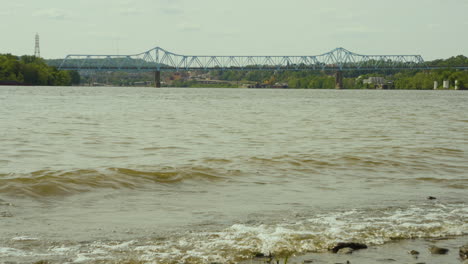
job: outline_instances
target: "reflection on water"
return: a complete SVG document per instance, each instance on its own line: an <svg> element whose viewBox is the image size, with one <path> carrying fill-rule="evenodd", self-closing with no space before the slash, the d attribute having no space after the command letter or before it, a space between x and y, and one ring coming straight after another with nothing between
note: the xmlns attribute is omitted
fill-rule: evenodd
<svg viewBox="0 0 468 264"><path fill-rule="evenodd" d="M130 255L139 260L172 262L201 262L237 260L257 252L296 252L321 251L338 240L358 240L373 244L381 244L395 238L456 235L468 234L467 190L468 186L468 124L466 120L468 94L462 91L355 91L309 90L195 89L5 87L0 90L0 257L13 261L32 261L42 254L60 262L66 259L87 262L97 260L124 259ZM428 195L437 196L437 201L426 201Z"/></svg>

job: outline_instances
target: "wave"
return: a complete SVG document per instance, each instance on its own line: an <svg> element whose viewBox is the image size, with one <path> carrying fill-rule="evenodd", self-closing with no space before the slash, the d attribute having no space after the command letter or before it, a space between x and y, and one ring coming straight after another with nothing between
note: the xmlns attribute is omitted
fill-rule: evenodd
<svg viewBox="0 0 468 264"><path fill-rule="evenodd" d="M276 256L300 255L312 252L325 252L338 242L357 242L364 243L370 246L383 244L396 240L422 238L435 238L453 236L462 236L468 234L468 208L466 204L452 204L430 203L425 205L402 207L393 207L329 212L307 216L291 217L275 223L253 223L249 221L242 223L237 223L223 229L173 232L169 235L162 237L148 237L123 241L93 241L58 245L52 241L41 250L36 250L32 253L72 259L76 262L84 257L90 262L102 259L104 255L107 262L113 262L125 256L129 256L141 262L160 263L236 263L240 261L251 259L255 254L262 253L267 256L271 252ZM5 257L16 256L21 253L27 256L30 252L19 252L15 248L0 249L0 255ZM41 238L25 238L39 240Z"/></svg>
<svg viewBox="0 0 468 264"><path fill-rule="evenodd" d="M258 252L266 255L273 253L278 256L286 256L294 254L304 254L308 252L324 252L331 248L335 243L345 241L349 242L355 241L371 245L381 245L394 240L421 238L433 238L468 234L468 209L465 204L449 205L437 204L419 207L374 209L370 210L355 210L325 213L279 223L261 224L239 223L220 231L208 231L171 237L164 240L155 240L145 244L137 243L130 249L139 253L139 259L147 261L154 261L158 263L175 262L182 263L186 262L205 263L215 262L228 263L249 259Z"/></svg>
<svg viewBox="0 0 468 264"><path fill-rule="evenodd" d="M305 155L303 154L294 156L290 155L285 155L269 157L251 157L246 159L246 164L265 167L274 167L278 169L284 169L317 172L323 173L323 168L335 172L340 171L348 171L372 173L390 173L394 177L398 177L403 179L408 176L423 172L453 175L454 174L464 173L468 168L467 166L461 163L447 161L440 158L448 155L432 157L428 157L410 153L408 154L368 152L370 153L359 153L351 154L341 153L336 155L310 154ZM457 159L465 153L455 150L443 149L439 148L435 151L447 151L455 154ZM376 174L364 174L374 178Z"/></svg>
<svg viewBox="0 0 468 264"><path fill-rule="evenodd" d="M164 168L141 170L126 168L86 169L71 170L67 171L58 170L40 170L25 174L9 173L11 174L0 174L0 192L6 194L18 196L36 197L63 196L87 192L97 189L103 188L114 189L131 189L144 188L149 184L169 185L191 180L211 182L222 180L225 173L211 168L201 167L164 167Z"/></svg>

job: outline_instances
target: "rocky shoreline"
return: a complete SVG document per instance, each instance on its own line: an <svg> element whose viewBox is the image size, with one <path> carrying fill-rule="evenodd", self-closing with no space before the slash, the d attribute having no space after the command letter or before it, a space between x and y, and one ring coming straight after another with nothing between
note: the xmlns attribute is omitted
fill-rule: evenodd
<svg viewBox="0 0 468 264"><path fill-rule="evenodd" d="M390 263L398 264L402 263L407 264L468 264L468 236L464 235L459 237L433 238L405 240L396 240L387 244L375 246L369 246L361 243L353 242L342 242L338 243L327 252L319 253L308 253L300 256L280 257L276 257L272 254L266 256L262 255L258 255L245 263L266 264L334 264L367 264Z"/></svg>

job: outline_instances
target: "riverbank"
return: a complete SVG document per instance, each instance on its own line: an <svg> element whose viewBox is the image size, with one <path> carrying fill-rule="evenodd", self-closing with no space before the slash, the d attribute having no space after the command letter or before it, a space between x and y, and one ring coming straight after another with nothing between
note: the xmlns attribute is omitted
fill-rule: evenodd
<svg viewBox="0 0 468 264"><path fill-rule="evenodd" d="M331 252L315 253L310 253L303 255L289 257L286 262L292 264L296 263L325 264L333 263L367 264L390 263L401 264L399 263L422 264L453 264L468 263L468 261L462 259L459 255L460 247L468 244L468 235L463 236L434 238L424 238L405 240L398 240L382 245L376 245L370 246L366 249L356 250L348 254L339 252L335 254ZM252 263L257 264L268 263L270 258L266 257L262 258L258 257L243 263ZM430 248L435 246L436 247L448 249L447 254L435 254L431 253ZM272 263L285 263L285 258L273 258Z"/></svg>
<svg viewBox="0 0 468 264"><path fill-rule="evenodd" d="M15 81L6 81L0 80L0 86L30 86L30 84L26 84L21 82Z"/></svg>
<svg viewBox="0 0 468 264"><path fill-rule="evenodd" d="M460 252L461 247L468 245L468 235L463 236L434 238L424 238L405 240L398 240L382 245L378 245L370 246L365 249L356 250L351 253L346 253L346 250L335 253L330 252L314 253L309 253L302 255L283 257L257 255L247 260L239 262L232 261L225 263L256 264L341 264L377 264L381 263L408 264L464 264L468 263L468 259L462 259ZM129 242L109 246L115 251L119 251L122 253L118 259L110 258L101 252L98 257L88 257L97 251L89 252L82 252L75 256L72 254L67 254L70 262L66 263L87 263L94 264L99 263L136 264L157 263L152 260L145 258L139 257L145 248L143 247L133 253L128 251ZM15 262L16 258L3 257L2 263L32 263L51 264L62 263L66 260L62 257L40 256L23 257L24 262ZM25 247L39 242L27 237L19 237L16 242L17 245L21 244ZM202 261L203 256L197 259L193 259L187 258L185 263L197 263L226 264L223 262L218 262ZM444 254L439 254L431 253L430 248L437 247L449 250ZM65 254L68 250L63 244L62 247L54 247L55 252L61 250ZM0 252L6 253L7 248L0 248ZM148 248L149 252L154 248Z"/></svg>

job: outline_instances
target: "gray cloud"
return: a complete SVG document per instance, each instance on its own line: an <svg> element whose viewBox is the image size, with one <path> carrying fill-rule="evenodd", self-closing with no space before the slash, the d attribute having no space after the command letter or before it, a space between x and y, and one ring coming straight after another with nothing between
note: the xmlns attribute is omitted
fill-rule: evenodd
<svg viewBox="0 0 468 264"><path fill-rule="evenodd" d="M338 32L352 34L364 34L375 33L376 31L366 26L362 25L352 25L348 26L342 27L338 29Z"/></svg>
<svg viewBox="0 0 468 264"><path fill-rule="evenodd" d="M39 10L33 13L34 16L57 20L63 20L69 18L69 14L63 10L55 8L48 8L50 9L45 9Z"/></svg>
<svg viewBox="0 0 468 264"><path fill-rule="evenodd" d="M182 31L188 32L199 31L201 30L201 26L200 25L186 22L178 25L178 28Z"/></svg>
<svg viewBox="0 0 468 264"><path fill-rule="evenodd" d="M171 15L176 15L181 14L183 13L183 9L181 7L173 6L171 7L164 7L159 10L164 14Z"/></svg>
<svg viewBox="0 0 468 264"><path fill-rule="evenodd" d="M144 13L140 10L136 8L132 7L127 7L129 8L121 8L117 10L117 14L127 16L140 15Z"/></svg>

